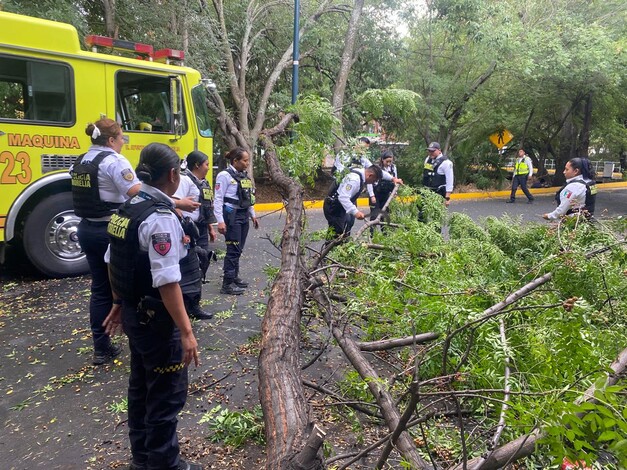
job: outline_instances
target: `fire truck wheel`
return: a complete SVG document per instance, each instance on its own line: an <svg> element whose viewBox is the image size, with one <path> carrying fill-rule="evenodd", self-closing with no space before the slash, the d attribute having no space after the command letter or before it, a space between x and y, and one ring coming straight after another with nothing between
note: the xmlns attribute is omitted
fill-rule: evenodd
<svg viewBox="0 0 627 470"><path fill-rule="evenodd" d="M40 202L28 216L24 225L23 242L26 255L34 266L47 276L58 278L79 275L88 272L88 265L85 257L81 250L77 235L77 229L80 218L74 214L71 193L65 192L50 196Z"/></svg>

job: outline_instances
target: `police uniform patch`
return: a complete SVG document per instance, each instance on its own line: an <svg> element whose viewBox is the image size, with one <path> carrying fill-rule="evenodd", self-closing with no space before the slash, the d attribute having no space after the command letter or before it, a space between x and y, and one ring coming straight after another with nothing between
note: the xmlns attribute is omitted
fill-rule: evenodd
<svg viewBox="0 0 627 470"><path fill-rule="evenodd" d="M215 189L216 191L220 189L220 183L216 183Z"/></svg>
<svg viewBox="0 0 627 470"><path fill-rule="evenodd" d="M127 168L123 170L122 170L121 174L124 180L129 181L133 181L134 177L134 175L131 169Z"/></svg>
<svg viewBox="0 0 627 470"><path fill-rule="evenodd" d="M350 191L352 187L350 184L347 184L345 187L346 191Z"/></svg>
<svg viewBox="0 0 627 470"><path fill-rule="evenodd" d="M152 235L151 239L153 248L159 255L165 256L170 250L172 246L170 233L157 233Z"/></svg>

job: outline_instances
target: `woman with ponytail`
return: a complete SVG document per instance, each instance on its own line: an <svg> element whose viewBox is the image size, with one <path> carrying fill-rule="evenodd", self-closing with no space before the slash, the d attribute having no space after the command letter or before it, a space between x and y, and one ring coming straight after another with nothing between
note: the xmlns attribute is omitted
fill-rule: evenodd
<svg viewBox="0 0 627 470"><path fill-rule="evenodd" d="M70 170L72 181L72 192L75 213L83 219L79 222L77 234L81 247L86 256L91 275L91 294L89 303L90 323L94 348L93 365L101 365L109 362L121 352L120 347L111 342L102 325L112 306L112 295L104 259L104 255L108 245L107 225L112 215L119 205L138 192L140 184L128 160L120 153L124 144L124 138L121 127L117 122L107 118L103 118L93 123L88 124L84 132L90 137L92 145L86 153L78 157Z"/></svg>
<svg viewBox="0 0 627 470"><path fill-rule="evenodd" d="M187 367L192 361L198 366L198 347L185 307L180 285L181 276L179 262L187 254L186 239L171 198L179 185L180 175L179 156L165 144L151 143L142 150L136 172L143 183L137 195L122 205L109 224L110 247L107 256L114 299L114 307L105 321L106 333L115 334L121 325L129 340L131 358L128 394L128 423L132 457L131 469L201 469L200 465L190 464L180 459L177 435L177 416L184 406L187 396L188 376Z"/></svg>
<svg viewBox="0 0 627 470"><path fill-rule="evenodd" d="M251 179L246 175L250 159L249 153L243 147L236 147L228 152L225 157L229 162L228 167L217 175L215 188L214 213L218 223L218 233L225 235L226 247L226 255L224 261L222 286L220 292L224 294L235 295L242 295L249 283L240 277L240 260L246 241L251 220L254 228L258 229L259 225L254 209L255 197Z"/></svg>
<svg viewBox="0 0 627 470"><path fill-rule="evenodd" d="M180 184L174 196L175 200L188 197L201 205L193 211L183 211L182 214L185 220L184 229L191 239L190 243L191 249L187 257L182 263L182 271L183 279L181 283L186 309L190 318L201 320L211 319L213 315L202 310L200 304L202 293L202 282L205 282L206 272L212 259L216 255L209 249L209 241L214 242L217 236L211 224L216 222L213 212L213 192L211 186L206 178L209 168L209 160L207 155L199 151L192 151L187 156L182 168Z"/></svg>
<svg viewBox="0 0 627 470"><path fill-rule="evenodd" d="M582 211L586 217L590 217L594 214L597 189L591 164L588 158L573 158L566 163L563 173L566 178L566 184L557 192L555 197L558 207L550 213L544 214L543 218L549 220L556 220L564 216Z"/></svg>

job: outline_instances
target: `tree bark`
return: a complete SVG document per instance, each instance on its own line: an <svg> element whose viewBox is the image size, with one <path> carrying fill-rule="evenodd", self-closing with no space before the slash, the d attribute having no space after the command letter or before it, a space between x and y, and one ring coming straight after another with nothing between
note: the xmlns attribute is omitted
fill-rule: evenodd
<svg viewBox="0 0 627 470"><path fill-rule="evenodd" d="M113 38L117 38L117 29L115 21L116 4L116 0L102 0L105 26L106 35Z"/></svg>
<svg viewBox="0 0 627 470"><path fill-rule="evenodd" d="M360 350L370 352L386 350L409 346L416 344L420 344L432 341L436 339L440 336L439 333L423 333L413 336L409 336L404 338L400 338L368 342L356 342L356 344Z"/></svg>
<svg viewBox="0 0 627 470"><path fill-rule="evenodd" d="M593 100L593 92L589 92L585 99L583 114L583 121L582 128L580 131L578 141L577 156L587 158L589 153L590 138L592 122Z"/></svg>
<svg viewBox="0 0 627 470"><path fill-rule="evenodd" d="M311 293L312 297L322 306L323 315L340 347L359 375L366 381L370 391L381 408L381 412L390 431L394 432L401 422L401 416L390 393L384 388L376 371L362 355L355 341L346 336L343 329L339 327L332 315L331 307L320 288L316 288ZM407 432L403 431L398 436L396 443L399 450L407 461L416 469L432 469L431 465L420 456L411 437ZM313 278L310 282L315 284Z"/></svg>
<svg viewBox="0 0 627 470"><path fill-rule="evenodd" d="M560 185L565 182L565 178L563 172L565 165L570 159L575 157L576 153L577 143L576 141L577 135L571 113L565 121L560 134L558 156L555 163L555 172L553 182L555 184Z"/></svg>
<svg viewBox="0 0 627 470"><path fill-rule="evenodd" d="M300 327L301 313L304 297L302 250L299 242L303 224L303 188L299 183L285 176L280 168L270 137L274 132L269 131L260 136L260 143L265 149L265 157L272 180L288 194L287 215L281 241L281 264L279 273L272 286L267 309L262 324L262 336L259 360L259 394L264 415L267 459L266 469L308 469L323 468L319 451L324 433L310 421L302 381L300 363ZM274 131L279 132L286 127L293 116L289 114Z"/></svg>
<svg viewBox="0 0 627 470"><path fill-rule="evenodd" d="M349 73L355 60L354 54L358 31L359 24L363 10L364 4L364 0L355 0L348 27L344 40L344 46L342 56L340 60L340 68L337 75L332 95L333 114L342 122L344 100ZM339 150L340 143L339 139L336 139L336 151Z"/></svg>

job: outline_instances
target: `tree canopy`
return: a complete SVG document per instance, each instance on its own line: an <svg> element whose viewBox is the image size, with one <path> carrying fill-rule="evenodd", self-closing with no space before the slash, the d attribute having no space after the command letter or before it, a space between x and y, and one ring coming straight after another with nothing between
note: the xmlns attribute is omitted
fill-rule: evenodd
<svg viewBox="0 0 627 470"><path fill-rule="evenodd" d="M317 0L301 2L300 96L317 95L342 108L331 110L342 122L341 135L354 136L364 132L370 119L382 120L385 133L410 144L410 153L422 155L425 143L437 139L456 161L457 178L464 183L474 162L494 162L499 156L487 139L491 133L507 128L515 137L510 146L524 145L540 164L544 158L556 158L559 174L567 158L589 154L615 161L627 152L626 71L624 24L627 17L625 3L620 1L549 0L492 2L485 0L410 0L364 1ZM288 0L145 1L122 0L37 2L25 0L4 0L3 9L72 23L83 33L113 34L120 38L185 49L189 63L219 86L212 102L219 145L255 147L261 129L274 126L290 103L293 2ZM419 96L409 108L401 101L383 112L372 113L372 91L377 90L411 90ZM390 96L391 91L382 91L378 96ZM346 85L338 87L346 73Z"/></svg>

